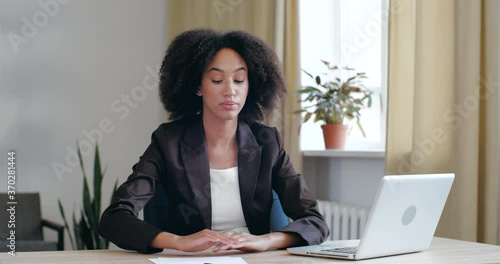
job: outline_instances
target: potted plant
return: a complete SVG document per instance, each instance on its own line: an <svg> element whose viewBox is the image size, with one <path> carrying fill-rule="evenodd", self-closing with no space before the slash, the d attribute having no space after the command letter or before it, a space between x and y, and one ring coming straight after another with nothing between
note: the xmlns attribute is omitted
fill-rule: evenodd
<svg viewBox="0 0 500 264"><path fill-rule="evenodd" d="M93 184L94 184L93 193L90 190L85 171L82 157L78 142L77 143L77 150L79 161L83 176L83 205L80 209L76 208L71 215L72 219L73 229L69 227L65 212L60 199L58 199L58 204L60 212L64 222L65 228L68 232L72 248L75 250L91 249L107 249L109 245L109 241L99 236L99 222L101 215L101 187L105 169L101 171L101 165L98 144L95 145L94 167ZM110 203L115 196L118 185L118 179L117 179L113 188ZM80 216L79 220L75 217L79 214Z"/></svg>
<svg viewBox="0 0 500 264"><path fill-rule="evenodd" d="M357 125L365 137L367 137L360 123L360 111L365 108L371 107L372 101L372 91L368 90L363 84L363 80L367 78L365 73L361 72L357 72L353 69L348 67L339 68L338 66L331 66L329 62L322 60L329 72L314 76L304 70L301 70L316 82L314 86L302 86L298 93L301 97L301 102L305 103L301 110L296 113L305 113L303 120L304 123L314 116L314 122L323 121L322 127L325 143L325 148L330 149L343 148L345 144L345 140L349 126L345 122L349 120L355 119ZM346 80L334 75L338 70L343 70L347 71L347 76Z"/></svg>

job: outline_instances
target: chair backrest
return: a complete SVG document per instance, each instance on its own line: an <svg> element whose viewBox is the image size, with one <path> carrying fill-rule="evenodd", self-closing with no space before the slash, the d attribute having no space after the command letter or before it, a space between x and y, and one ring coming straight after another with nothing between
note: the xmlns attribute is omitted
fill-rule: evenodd
<svg viewBox="0 0 500 264"><path fill-rule="evenodd" d="M158 184L156 187L155 194L148 202L144 208L144 218L145 222L149 223L163 230L166 230L166 221L163 220L167 218L168 211L167 202L167 197L162 187ZM277 195L273 189L273 203L271 211L270 226L271 232L279 231L280 230L290 223L289 219L284 212L280 203L279 199Z"/></svg>
<svg viewBox="0 0 500 264"><path fill-rule="evenodd" d="M0 193L0 208L1 212L0 217L0 239L5 240L8 236L12 228L9 227L9 221L15 224L15 234L16 240L43 240L43 236L41 220L41 213L39 193L16 193L15 200L8 199L11 197L6 193ZM8 202L16 202L16 204L8 204ZM15 212L15 214L11 216L11 212Z"/></svg>
<svg viewBox="0 0 500 264"><path fill-rule="evenodd" d="M284 212L282 207L278 196L275 192L274 190L272 191L273 197L273 203L271 211L270 224L271 233L272 232L278 231L282 229L290 223L290 219L288 218Z"/></svg>

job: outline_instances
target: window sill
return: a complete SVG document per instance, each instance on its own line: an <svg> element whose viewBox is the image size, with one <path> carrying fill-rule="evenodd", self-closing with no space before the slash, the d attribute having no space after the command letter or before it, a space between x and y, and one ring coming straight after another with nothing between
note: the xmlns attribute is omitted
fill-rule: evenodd
<svg viewBox="0 0 500 264"><path fill-rule="evenodd" d="M303 157L327 157L350 158L385 158L385 149L363 150L349 150L341 149L343 150L331 149L326 150L318 150L302 151Z"/></svg>

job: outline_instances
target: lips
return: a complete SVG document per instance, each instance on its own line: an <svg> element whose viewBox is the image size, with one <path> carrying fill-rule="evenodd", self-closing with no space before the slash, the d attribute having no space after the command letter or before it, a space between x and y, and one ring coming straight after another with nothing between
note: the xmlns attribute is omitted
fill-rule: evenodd
<svg viewBox="0 0 500 264"><path fill-rule="evenodd" d="M227 110L230 110L236 108L238 104L236 102L232 101L227 101L229 102L225 102L220 105Z"/></svg>

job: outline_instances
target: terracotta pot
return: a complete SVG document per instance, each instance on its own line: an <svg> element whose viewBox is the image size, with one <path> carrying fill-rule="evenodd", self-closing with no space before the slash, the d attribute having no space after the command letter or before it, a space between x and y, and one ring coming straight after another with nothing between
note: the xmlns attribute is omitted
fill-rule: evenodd
<svg viewBox="0 0 500 264"><path fill-rule="evenodd" d="M339 124L325 124L327 125L322 125L321 127L323 131L324 140L326 149L339 149L343 148L345 144L348 127L347 125Z"/></svg>

